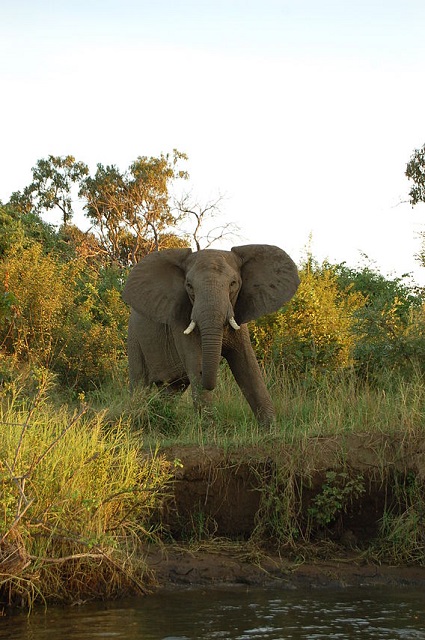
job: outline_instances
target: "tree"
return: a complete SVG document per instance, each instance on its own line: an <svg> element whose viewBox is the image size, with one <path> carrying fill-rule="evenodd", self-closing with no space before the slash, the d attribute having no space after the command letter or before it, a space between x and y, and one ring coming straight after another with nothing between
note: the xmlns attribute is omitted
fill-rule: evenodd
<svg viewBox="0 0 425 640"><path fill-rule="evenodd" d="M412 207L421 202L425 202L425 144L420 149L416 149L411 156L410 160L407 164L405 174L409 180L413 182L409 192L410 203ZM423 267L425 264L425 234L422 232L422 246L420 252L415 256Z"/></svg>
<svg viewBox="0 0 425 640"><path fill-rule="evenodd" d="M6 205L0 204L0 258L13 247L25 248L33 242L37 242L41 243L46 251L50 250L57 244L58 238L57 234L53 226L43 221L37 214L30 211L22 211L19 206L8 204Z"/></svg>
<svg viewBox="0 0 425 640"><path fill-rule="evenodd" d="M179 161L188 159L186 155L174 149L172 157L161 154L158 158L142 156L132 163L127 171L122 172L114 165L104 166L99 163L94 177L89 176L82 181L79 195L86 199L86 215L91 221L105 252L111 260L125 266L133 264L152 251L171 246L182 246L188 242L177 237L174 230L181 218L181 214L174 214L170 205L170 185L177 179L185 179L189 176L177 166Z"/></svg>
<svg viewBox="0 0 425 640"><path fill-rule="evenodd" d="M12 193L8 204L17 212L23 215L32 213L34 208L33 203L33 193L31 187L25 187L22 192L18 191Z"/></svg>
<svg viewBox="0 0 425 640"><path fill-rule="evenodd" d="M27 212L31 211L40 214L45 211L51 210L57 207L61 212L62 223L65 228L72 219L74 213L72 204L71 191L73 184L78 183L88 174L88 166L82 162L77 162L73 156L69 155L63 157L50 155L45 159L40 159L32 169L33 177L32 183L21 192L14 192L9 202L14 205L22 212Z"/></svg>
<svg viewBox="0 0 425 640"><path fill-rule="evenodd" d="M90 231L83 231L73 224L69 224L65 227L61 227L57 235L58 239L56 252L61 259L65 262L74 259L83 259L89 265L101 267L105 260L105 253L95 234Z"/></svg>
<svg viewBox="0 0 425 640"><path fill-rule="evenodd" d="M114 263L127 268L149 253L165 248L194 245L197 250L210 247L216 241L236 234L237 228L232 222L213 226L210 221L220 213L221 196L202 205L187 194L176 198L174 186L177 182L188 178L188 173L179 166L182 161L187 161L187 155L174 149L172 153L154 157L140 156L123 172L115 165L98 164L94 176L89 175L88 166L69 155L63 157L49 155L47 159L38 160L32 171L34 180L21 191L14 192L8 204L19 219L33 220L45 225L41 217L44 212L57 208L61 211L62 225L57 231L52 227L56 235L55 249L64 259L74 254L92 262L109 264ZM83 198L85 214L92 224L90 231L83 232L71 223L74 214L72 192L78 185L78 197ZM43 238L37 239L44 245Z"/></svg>
<svg viewBox="0 0 425 640"><path fill-rule="evenodd" d="M412 155L410 160L407 164L405 174L409 180L413 181L413 185L409 191L410 203L413 207L420 202L425 202L425 144L422 148L416 149Z"/></svg>

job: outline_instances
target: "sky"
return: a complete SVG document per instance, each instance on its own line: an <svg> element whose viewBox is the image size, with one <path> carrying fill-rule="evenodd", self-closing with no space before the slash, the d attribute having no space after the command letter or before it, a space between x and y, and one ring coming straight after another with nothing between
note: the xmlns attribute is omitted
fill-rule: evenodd
<svg viewBox="0 0 425 640"><path fill-rule="evenodd" d="M194 200L204 205L221 197L221 216L214 223L234 222L239 228L238 236L223 241L216 249L250 243L278 244L300 263L309 250L318 261L345 262L353 268L367 263L390 277L412 272L415 283L425 286L425 269L414 259L421 246L419 234L425 232L425 205L410 206L408 202L409 182L403 173L414 150L425 144L425 2L421 0L113 0L0 0L0 200L6 203L13 191L21 190L32 181L31 169L38 159L53 155L70 155L87 163L93 173L97 163L114 164L124 171L138 156L156 156L176 149L187 154L190 180L185 186ZM81 215L74 222L86 224Z"/></svg>

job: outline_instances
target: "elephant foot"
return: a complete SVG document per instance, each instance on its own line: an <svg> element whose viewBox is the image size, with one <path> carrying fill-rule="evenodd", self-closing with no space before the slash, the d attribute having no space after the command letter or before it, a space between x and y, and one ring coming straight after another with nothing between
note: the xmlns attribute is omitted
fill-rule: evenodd
<svg viewBox="0 0 425 640"><path fill-rule="evenodd" d="M263 427L270 427L275 423L276 417L275 411L273 407L266 407L268 408L258 409L255 413L258 424Z"/></svg>
<svg viewBox="0 0 425 640"><path fill-rule="evenodd" d="M211 410L213 397L213 393L211 391L203 389L202 387L192 385L192 392L193 402L194 406L198 413L202 412L207 409Z"/></svg>

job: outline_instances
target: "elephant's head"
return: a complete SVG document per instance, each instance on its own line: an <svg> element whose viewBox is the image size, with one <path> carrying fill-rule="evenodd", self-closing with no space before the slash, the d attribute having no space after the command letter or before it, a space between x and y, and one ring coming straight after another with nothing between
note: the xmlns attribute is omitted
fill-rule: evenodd
<svg viewBox="0 0 425 640"><path fill-rule="evenodd" d="M230 325L230 331L237 331L241 324L277 310L294 295L299 283L297 269L290 257L278 247L267 245L246 245L233 248L229 251L205 250L194 252L189 249L171 249L149 254L136 265L130 274L123 295L124 300L140 314L186 334L199 330L202 347L202 384L205 389L213 389L216 383L217 371L221 355L224 326Z"/></svg>

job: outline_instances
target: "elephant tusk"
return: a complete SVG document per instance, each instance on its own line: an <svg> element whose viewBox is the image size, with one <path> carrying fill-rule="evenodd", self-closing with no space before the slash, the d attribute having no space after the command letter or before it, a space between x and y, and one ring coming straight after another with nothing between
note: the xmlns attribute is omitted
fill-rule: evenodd
<svg viewBox="0 0 425 640"><path fill-rule="evenodd" d="M196 325L196 324L194 320L191 320L190 324L188 326L184 331L183 333L186 335L189 335L194 329Z"/></svg>
<svg viewBox="0 0 425 640"><path fill-rule="evenodd" d="M239 330L240 328L240 327L236 322L234 317L233 316L229 319L229 323L231 327L235 330Z"/></svg>

